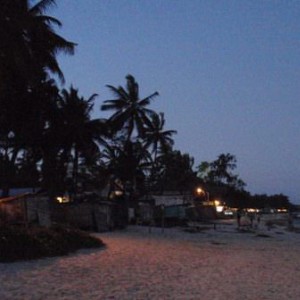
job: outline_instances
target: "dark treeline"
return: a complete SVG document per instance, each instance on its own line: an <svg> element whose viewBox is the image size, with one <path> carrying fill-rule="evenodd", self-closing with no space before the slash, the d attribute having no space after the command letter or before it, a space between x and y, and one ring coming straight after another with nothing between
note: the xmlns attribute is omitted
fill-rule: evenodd
<svg viewBox="0 0 300 300"><path fill-rule="evenodd" d="M203 162L198 168L198 173L193 172L194 158L173 149L175 130L165 130L165 114L151 110L151 103L160 95L156 91L144 98L139 93L139 86L135 78L131 75L126 76L125 86L106 85L113 98L104 101L100 108L94 108L94 101L97 95L93 94L87 98L82 96L76 87L63 88L64 76L56 58L59 53L70 55L74 54L77 45L61 36L55 30L61 26L60 21L46 14L47 10L55 4L54 0L44 0L36 2L25 0L1 0L0 7L0 169L0 187L3 197L8 196L11 187L39 187L49 194L50 198L68 192L71 196L77 194L79 189L98 188L104 187L113 178L117 178L127 185L134 195L142 195L149 191L178 190L192 190L200 183L211 187L218 186L225 186L227 192L221 195L226 200L240 206L258 203L253 206L280 206L288 203L287 197L282 195L272 196L252 196L244 190L245 183L237 176L229 172L236 167L235 157L230 154L222 154L214 163ZM100 118L92 119L91 114L94 110L107 111L112 113L108 119Z"/></svg>
<svg viewBox="0 0 300 300"><path fill-rule="evenodd" d="M282 194L269 195L263 194L258 195L258 194L253 195L246 191L239 191L230 189L222 194L217 195L230 207L243 208L250 208L265 209L267 213L267 211L274 208L279 209L292 209L293 205L290 202L288 197Z"/></svg>
<svg viewBox="0 0 300 300"><path fill-rule="evenodd" d="M253 195L245 190L246 183L241 179L234 172L237 166L237 161L234 155L228 153L219 155L217 159L211 162L203 161L198 167L197 175L200 180L200 184L203 184L211 193L212 198L218 199L225 202L229 207L252 208L262 209L281 208L291 208L291 204L289 201L288 197L282 194L274 195L268 195L264 194L260 195Z"/></svg>
<svg viewBox="0 0 300 300"><path fill-rule="evenodd" d="M56 2L52 1L40 1L33 5L28 0L2 0L0 12L0 36L1 40L0 57L0 184L3 196L8 196L10 187L25 186L40 186L52 197L67 191L71 194L76 194L79 183L101 187L106 184L111 175L117 177L126 182L135 189L142 189L146 182L146 178L156 180L163 176L162 156L171 151L173 143L172 136L177 131L164 129L165 121L164 114L150 110L150 104L159 93L155 92L144 98L140 97L138 84L132 75L126 76L126 87L108 85L113 97L103 103L100 110L113 112L109 119L91 119L91 113L94 108L94 100L97 95L93 95L87 99L81 96L76 88L63 89L59 88L64 81L63 73L58 64L56 57L58 53L73 54L76 47L75 43L68 41L55 32L56 27L61 25L60 21L44 13Z"/></svg>

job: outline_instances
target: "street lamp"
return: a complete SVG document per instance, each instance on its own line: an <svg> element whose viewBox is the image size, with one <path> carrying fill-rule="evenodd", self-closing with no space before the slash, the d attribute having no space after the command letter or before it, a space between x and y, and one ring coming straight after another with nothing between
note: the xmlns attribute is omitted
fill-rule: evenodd
<svg viewBox="0 0 300 300"><path fill-rule="evenodd" d="M203 195L206 196L207 199L205 200L209 201L209 192L208 192L204 190L200 187L197 187L196 191L197 195L205 194Z"/></svg>
<svg viewBox="0 0 300 300"><path fill-rule="evenodd" d="M205 192L201 189L203 188L198 187L196 190L196 193L199 195Z"/></svg>

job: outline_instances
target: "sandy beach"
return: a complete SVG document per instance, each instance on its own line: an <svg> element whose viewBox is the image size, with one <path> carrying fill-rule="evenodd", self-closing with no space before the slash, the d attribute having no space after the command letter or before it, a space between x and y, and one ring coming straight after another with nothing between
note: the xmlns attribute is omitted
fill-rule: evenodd
<svg viewBox="0 0 300 300"><path fill-rule="evenodd" d="M300 234L288 231L280 227L268 231L266 227L253 232L238 233L234 224L217 226L217 231L211 225L208 229L193 233L186 232L181 228L172 228L168 229L152 228L150 233L148 227L129 226L126 230L97 234L106 244L106 248L99 250L83 250L65 257L49 258L33 261L0 264L0 300L17 299L209 299L300 299Z"/></svg>

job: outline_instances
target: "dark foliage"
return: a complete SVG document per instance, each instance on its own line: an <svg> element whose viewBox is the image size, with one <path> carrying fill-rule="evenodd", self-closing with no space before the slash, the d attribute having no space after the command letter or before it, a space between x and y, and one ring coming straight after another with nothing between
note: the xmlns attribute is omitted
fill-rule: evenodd
<svg viewBox="0 0 300 300"><path fill-rule="evenodd" d="M196 176L193 170L194 159L189 154L185 153L184 154L177 150L173 150L175 151L170 151L158 159L158 163L161 170L160 174L158 174L158 178L157 183L158 187L157 188L161 190L175 190L179 191L192 190L193 188L199 180Z"/></svg>
<svg viewBox="0 0 300 300"><path fill-rule="evenodd" d="M64 255L82 248L95 248L104 246L103 242L99 239L93 237L86 233L79 230L63 227L55 226L49 229L41 227L35 227L27 228L14 226L16 227L9 226L11 227L4 227L0 228L0 262L11 262L21 260L25 260Z"/></svg>

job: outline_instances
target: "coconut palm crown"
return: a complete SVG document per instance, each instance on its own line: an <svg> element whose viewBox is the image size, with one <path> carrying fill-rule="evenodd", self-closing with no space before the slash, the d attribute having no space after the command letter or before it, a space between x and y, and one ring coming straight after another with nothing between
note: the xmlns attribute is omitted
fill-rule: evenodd
<svg viewBox="0 0 300 300"><path fill-rule="evenodd" d="M138 84L135 79L132 75L127 75L126 78L127 82L126 89L120 86L119 87L115 87L111 85L107 85L107 86L116 98L111 100L106 100L100 108L104 111L110 110L114 111L113 115L110 117L109 121L112 127L116 131L123 129L122 128L126 129L127 138L128 142L132 137L134 131L136 130L138 137L143 137L145 133L145 126L151 126L151 122L150 118L155 112L147 108L153 98L159 95L158 92L155 92L146 98L140 99L139 92L139 88Z"/></svg>

